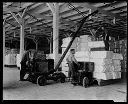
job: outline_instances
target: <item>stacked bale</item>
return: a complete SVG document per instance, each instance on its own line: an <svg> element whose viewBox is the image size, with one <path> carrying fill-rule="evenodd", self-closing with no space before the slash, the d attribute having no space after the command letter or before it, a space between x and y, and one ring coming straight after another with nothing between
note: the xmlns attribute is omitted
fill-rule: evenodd
<svg viewBox="0 0 128 104"><path fill-rule="evenodd" d="M113 75L112 75L111 71L115 69L114 68L112 65L112 58L111 60L113 53L112 51L93 51L92 53L91 51L90 60L92 63L93 61L95 65L94 68L93 77L97 79L103 79L104 80L113 79Z"/></svg>
<svg viewBox="0 0 128 104"><path fill-rule="evenodd" d="M91 37L88 35L84 35L80 36L77 47L77 51L90 51L90 48L88 46L88 42L92 41L91 40Z"/></svg>
<svg viewBox="0 0 128 104"><path fill-rule="evenodd" d="M121 65L120 61L123 59L121 54L114 53L111 51L93 51L92 53L91 51L90 60L90 61L95 63L95 66L93 76L94 78L99 79L107 80L110 79L116 79L121 78Z"/></svg>

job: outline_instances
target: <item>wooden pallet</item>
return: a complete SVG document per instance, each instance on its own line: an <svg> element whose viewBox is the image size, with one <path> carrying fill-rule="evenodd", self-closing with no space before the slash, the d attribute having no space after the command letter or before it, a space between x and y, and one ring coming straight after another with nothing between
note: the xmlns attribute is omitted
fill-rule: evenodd
<svg viewBox="0 0 128 104"><path fill-rule="evenodd" d="M102 86L111 84L116 83L122 80L120 79L110 79L108 80L96 79L98 83L99 86Z"/></svg>

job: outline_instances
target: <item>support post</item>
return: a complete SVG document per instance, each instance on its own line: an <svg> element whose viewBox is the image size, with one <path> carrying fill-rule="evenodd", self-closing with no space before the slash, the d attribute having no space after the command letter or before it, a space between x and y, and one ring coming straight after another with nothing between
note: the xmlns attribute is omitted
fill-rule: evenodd
<svg viewBox="0 0 128 104"><path fill-rule="evenodd" d="M59 59L58 55L59 51L58 53L59 47L59 43L58 45L59 39L59 25L58 27L59 23L59 4L57 3L55 3L54 8L55 11L53 13L53 54L54 62L54 66L56 66L58 62L58 57Z"/></svg>
<svg viewBox="0 0 128 104"><path fill-rule="evenodd" d="M53 36L51 32L50 43L50 54L52 54L52 44L53 40L52 42Z"/></svg>
<svg viewBox="0 0 128 104"><path fill-rule="evenodd" d="M24 19L22 17L21 22L22 22L20 26L20 56L22 59L22 57L24 53Z"/></svg>
<svg viewBox="0 0 128 104"><path fill-rule="evenodd" d="M5 21L4 19L3 26L3 68L4 70L5 60Z"/></svg>

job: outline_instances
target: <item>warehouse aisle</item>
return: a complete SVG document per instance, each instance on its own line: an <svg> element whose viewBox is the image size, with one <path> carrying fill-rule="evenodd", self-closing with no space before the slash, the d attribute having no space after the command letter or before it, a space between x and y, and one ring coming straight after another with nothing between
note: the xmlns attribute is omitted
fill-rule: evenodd
<svg viewBox="0 0 128 104"><path fill-rule="evenodd" d="M79 86L74 86L72 85L68 82L62 84L60 83L54 83L52 80L49 85L43 86L38 86L35 84L30 83L32 82L22 82L18 81L19 79L19 70L16 68L6 68L5 66L3 73L3 99L6 100L113 100L116 102L120 101L121 102L125 102L126 100L126 84L125 82L121 83L111 84L112 85L102 86L103 87L97 86L97 85L86 88Z"/></svg>

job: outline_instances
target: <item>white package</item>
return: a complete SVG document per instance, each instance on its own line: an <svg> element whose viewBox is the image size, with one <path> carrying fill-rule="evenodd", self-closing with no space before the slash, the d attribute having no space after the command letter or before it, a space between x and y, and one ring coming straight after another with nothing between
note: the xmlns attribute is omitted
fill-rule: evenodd
<svg viewBox="0 0 128 104"><path fill-rule="evenodd" d="M121 78L121 72L117 71L119 72L112 72L113 76L113 79L116 79Z"/></svg>
<svg viewBox="0 0 128 104"><path fill-rule="evenodd" d="M94 72L93 74L93 78L105 80L113 79L113 75L112 72L100 73L102 72Z"/></svg>
<svg viewBox="0 0 128 104"><path fill-rule="evenodd" d="M84 35L80 36L80 42L81 40L84 41L91 41L91 37L88 35Z"/></svg>
<svg viewBox="0 0 128 104"><path fill-rule="evenodd" d="M82 57L76 57L76 60L82 62L90 62L90 58Z"/></svg>
<svg viewBox="0 0 128 104"><path fill-rule="evenodd" d="M91 48L101 47L105 47L104 41L91 41L93 42L88 42L88 46Z"/></svg>
<svg viewBox="0 0 128 104"><path fill-rule="evenodd" d="M113 52L111 51L92 51L90 55L91 58L110 58L110 60L113 56Z"/></svg>
<svg viewBox="0 0 128 104"><path fill-rule="evenodd" d="M121 71L121 66L119 65L114 65L114 71Z"/></svg>
<svg viewBox="0 0 128 104"><path fill-rule="evenodd" d="M117 53L113 53L113 59L118 59L123 60L123 58L122 54Z"/></svg>
<svg viewBox="0 0 128 104"><path fill-rule="evenodd" d="M116 59L113 59L112 61L114 65L121 65L121 64L120 60Z"/></svg>
<svg viewBox="0 0 128 104"><path fill-rule="evenodd" d="M97 65L105 65L112 64L112 59L101 58L101 59L94 58L90 58L90 62L94 62L96 66Z"/></svg>
<svg viewBox="0 0 128 104"><path fill-rule="evenodd" d="M80 51L75 53L75 57L79 57L83 58L87 57L88 59L90 56L90 52L88 51Z"/></svg>
<svg viewBox="0 0 128 104"><path fill-rule="evenodd" d="M114 66L112 65L94 65L94 72L107 72L114 71Z"/></svg>

